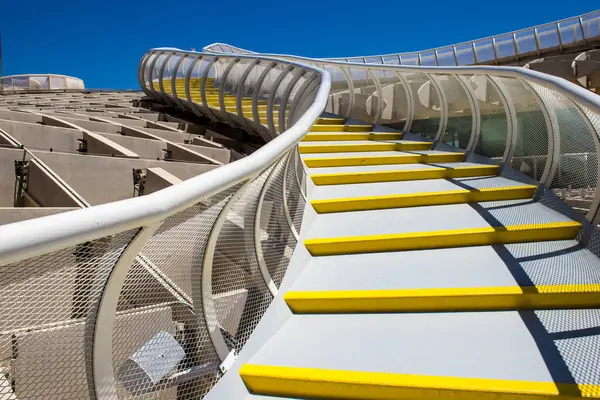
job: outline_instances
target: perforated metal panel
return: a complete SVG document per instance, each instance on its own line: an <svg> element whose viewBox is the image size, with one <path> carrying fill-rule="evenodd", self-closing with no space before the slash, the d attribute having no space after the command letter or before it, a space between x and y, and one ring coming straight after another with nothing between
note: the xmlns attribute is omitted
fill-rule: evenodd
<svg viewBox="0 0 600 400"><path fill-rule="evenodd" d="M533 85L547 106L554 129L558 138L555 150L556 166L553 170L554 174L549 177L550 186L557 195L575 209L585 214L591 206L597 188L599 172L597 138L593 125L583 112L561 94L538 85Z"/></svg>
<svg viewBox="0 0 600 400"><path fill-rule="evenodd" d="M441 109L440 100L438 94L427 74L414 72L416 73L402 73L410 87L412 94L414 110L414 118L412 123L411 132L421 135L432 140L437 136L441 120Z"/></svg>
<svg viewBox="0 0 600 400"><path fill-rule="evenodd" d="M282 281L290 261L296 242L291 230L293 226L291 218L289 220L284 207L284 190L287 190L288 184L288 177L283 175L287 174L286 167L289 166L287 157L284 157L280 163L274 168L265 189L264 200L262 205L260 235L260 244L262 256L269 275L274 284L278 288ZM289 203L286 192L285 196Z"/></svg>
<svg viewBox="0 0 600 400"><path fill-rule="evenodd" d="M500 78L494 78L505 94L508 101L512 103L516 116L516 140L512 159L506 161L515 169L535 179L540 182L547 163L550 149L549 142L553 140L551 136L551 123L543 103L530 86L518 79Z"/></svg>
<svg viewBox="0 0 600 400"><path fill-rule="evenodd" d="M124 250L136 234L137 230L126 232L40 256L5 265L0 267L1 306L0 311L0 378L0 398L39 399L89 398L93 389L91 348L93 341L96 314L99 300L108 277Z"/></svg>
<svg viewBox="0 0 600 400"><path fill-rule="evenodd" d="M237 187L224 191L166 219L162 225L146 244L136 259L127 277L120 296L113 334L113 364L120 398L197 398L207 392L218 379L219 360L208 332L202 297L209 294L202 291L203 279L211 279L204 274L204 260L207 243L217 217ZM154 371L154 375L142 372Z"/></svg>
<svg viewBox="0 0 600 400"><path fill-rule="evenodd" d="M503 155L506 148L506 143L508 135L510 115L504 99L499 92L495 84L486 75L476 75L467 81L474 92L479 105L481 120L481 132L475 149L475 153L487 156L499 162Z"/></svg>
<svg viewBox="0 0 600 400"><path fill-rule="evenodd" d="M464 88L456 77L452 75L435 75L434 77L443 92L445 93L447 113L447 123L446 128L441 137L440 142L450 145L458 149L466 149L470 141L474 123L473 118L474 113L469 94L465 92Z"/></svg>
<svg viewBox="0 0 600 400"><path fill-rule="evenodd" d="M214 251L214 257L212 269L212 296L214 300L216 317L221 327L221 332L227 345L230 350L240 350L248 339L273 298L266 285L256 258L254 231L257 206L262 188L267 178L269 169L243 188L227 213L224 223L218 232L218 237Z"/></svg>

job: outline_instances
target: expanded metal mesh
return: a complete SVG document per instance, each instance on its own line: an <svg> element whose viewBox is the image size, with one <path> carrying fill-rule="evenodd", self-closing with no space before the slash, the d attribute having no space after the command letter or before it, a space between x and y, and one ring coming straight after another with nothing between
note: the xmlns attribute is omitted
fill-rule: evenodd
<svg viewBox="0 0 600 400"><path fill-rule="evenodd" d="M413 133L419 134L429 139L433 140L437 135L439 129L441 118L441 111L440 100L437 92L433 86L432 82L426 73L402 73L410 87L412 94L414 110L413 122L410 131Z"/></svg>
<svg viewBox="0 0 600 400"><path fill-rule="evenodd" d="M342 98L344 97L346 102L348 101L349 86L348 85L347 77L342 68L340 67L329 65L325 65L325 70L330 74L331 84L330 95L328 101L327 106L325 111L338 115L345 115L343 112Z"/></svg>
<svg viewBox="0 0 600 400"><path fill-rule="evenodd" d="M470 96L465 91L458 78L452 75L433 75L434 78L445 94L447 111L447 119L446 130L442 134L440 141L442 143L448 144L456 148L462 149L466 149L470 141L473 130L473 116L474 114L472 105L469 100Z"/></svg>
<svg viewBox="0 0 600 400"><path fill-rule="evenodd" d="M555 133L559 138L556 145L555 152L558 157L556 171L551 178L551 187L556 194L575 209L583 213L588 211L593 200L598 182L599 168L596 141L596 133L589 119L569 100L559 93L538 85L533 85L544 101L548 109Z"/></svg>
<svg viewBox="0 0 600 400"><path fill-rule="evenodd" d="M2 304L0 308L0 399L86 399L93 392L91 351L98 303L108 277L124 250L136 234L135 229L51 253L0 266L0 281Z"/></svg>
<svg viewBox="0 0 600 400"><path fill-rule="evenodd" d="M286 156L273 170L266 186L262 206L260 222L260 244L262 256L271 279L277 288L280 285L289 264L296 242L291 230L295 228L286 215L284 204L284 191L287 198L289 183L289 174L286 168L293 169ZM287 201L289 206L289 197Z"/></svg>
<svg viewBox="0 0 600 400"><path fill-rule="evenodd" d="M255 247L254 227L259 197L270 170L270 167L244 188L227 213L225 221L219 232L214 252L214 257L212 269L212 297L215 303L215 311L225 342L230 350L240 350L248 339L272 300L272 296L266 285L257 261Z"/></svg>
<svg viewBox="0 0 600 400"><path fill-rule="evenodd" d="M306 203L300 191L306 192L305 183L306 185L306 174L305 174L298 156L294 149L294 153L290 155L290 159L286 174L286 183L285 185L287 204L289 212L295 231L299 234L301 230L302 220ZM300 170L301 177L297 175Z"/></svg>
<svg viewBox="0 0 600 400"><path fill-rule="evenodd" d="M513 105L516 116L516 140L512 159L506 161L512 168L540 181L548 160L550 133L549 121L546 116L543 103L530 86L519 79L507 78L493 78L498 84Z"/></svg>
<svg viewBox="0 0 600 400"><path fill-rule="evenodd" d="M369 122L374 122L377 115L377 105L379 98L377 95L377 88L371 76L366 69L354 67L356 68L349 68L349 72L354 86L354 104L350 113L351 118Z"/></svg>
<svg viewBox="0 0 600 400"><path fill-rule="evenodd" d="M168 218L145 245L135 261L128 275L120 296L113 337L113 364L120 398L177 398L192 399L204 395L214 384L218 378L219 360L208 333L203 306L203 297L212 295L202 292L203 279L212 279L203 275L206 246L216 220L228 200L238 187L234 187L222 192ZM163 354L161 358L152 358L157 353Z"/></svg>
<svg viewBox="0 0 600 400"><path fill-rule="evenodd" d="M480 136L475 149L475 153L483 155L499 162L504 154L509 126L509 114L506 105L497 88L491 81L489 77L482 75L476 75L467 81L470 84L478 102L480 113Z"/></svg>

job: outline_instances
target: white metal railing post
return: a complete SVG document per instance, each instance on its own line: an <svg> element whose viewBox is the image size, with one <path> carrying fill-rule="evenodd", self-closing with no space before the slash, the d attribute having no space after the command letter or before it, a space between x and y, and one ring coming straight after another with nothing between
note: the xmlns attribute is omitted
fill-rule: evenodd
<svg viewBox="0 0 600 400"><path fill-rule="evenodd" d="M288 104L289 98L298 81L307 74L307 71L303 69L298 69L292 73L292 79L287 85L284 91L279 105L278 124L277 129L272 130L278 134L285 131L286 121L286 110L289 114L288 108Z"/></svg>
<svg viewBox="0 0 600 400"><path fill-rule="evenodd" d="M438 143L445 131L447 126L448 116L448 105L446 95L441 86L437 81L437 76L434 74L425 74L430 82L431 86L435 91L439 100L440 106L440 120L437 132L432 145L432 149L436 147ZM431 98L430 100L430 106L431 104Z"/></svg>
<svg viewBox="0 0 600 400"><path fill-rule="evenodd" d="M113 360L113 336L115 316L120 295L127 276L137 256L150 238L162 226L162 221L142 228L135 236L123 252L113 268L103 289L97 309L94 328L92 356L93 362L93 376L95 393L97 400L112 400L117 398L117 383L114 375Z"/></svg>
<svg viewBox="0 0 600 400"><path fill-rule="evenodd" d="M414 100L411 88L410 89L409 83L404 77L403 73L399 71L395 71L401 81L403 85L406 94L407 102L407 118L405 124L402 131L406 133L410 132L410 128L411 128L414 117Z"/></svg>
<svg viewBox="0 0 600 400"><path fill-rule="evenodd" d="M235 127L235 124L228 112L227 107L225 103L225 97L226 91L227 79L229 75L235 66L240 62L240 58L237 57L232 60L228 60L228 64L223 73L220 84L219 89L219 103L220 111L224 114L226 122L232 127Z"/></svg>
<svg viewBox="0 0 600 400"><path fill-rule="evenodd" d="M473 153L479 139L481 130L481 113L478 100L475 93L470 86L469 82L467 77L458 75L454 75L455 78L459 83L467 95L467 96L472 108L472 127L469 142L465 150L466 155L465 160L472 153Z"/></svg>
<svg viewBox="0 0 600 400"><path fill-rule="evenodd" d="M378 125L382 115L383 111L383 93L382 88L380 82L376 76L371 69L367 69L367 75L370 75L376 88L376 93L378 93L376 111L373 123L373 125ZM372 101L376 98L372 95ZM371 105L372 108L372 102Z"/></svg>
<svg viewBox="0 0 600 400"><path fill-rule="evenodd" d="M236 96L236 111L242 122L243 127L247 130L251 132L255 132L261 134L256 130L248 123L249 118L246 117L246 114L243 110L243 98L244 92L246 88L246 82L251 73L260 63L260 59L256 59L250 63L242 75L238 84L235 96Z"/></svg>

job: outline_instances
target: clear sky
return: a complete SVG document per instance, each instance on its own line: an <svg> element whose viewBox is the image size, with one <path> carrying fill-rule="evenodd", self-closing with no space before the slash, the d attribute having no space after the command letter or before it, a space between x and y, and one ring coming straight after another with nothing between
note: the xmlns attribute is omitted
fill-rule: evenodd
<svg viewBox="0 0 600 400"><path fill-rule="evenodd" d="M157 47L200 48L214 42L222 42L261 52L294 54L312 57L328 57L377 54L421 50L492 35L593 11L595 1L533 0L505 0L501 2L482 0L450 0L406 1L402 0L292 1L231 0L221 1L89 0L5 0L0 7L0 31L2 35L5 75L24 73L55 73L81 77L88 88L138 88L137 69L140 58L149 48Z"/></svg>

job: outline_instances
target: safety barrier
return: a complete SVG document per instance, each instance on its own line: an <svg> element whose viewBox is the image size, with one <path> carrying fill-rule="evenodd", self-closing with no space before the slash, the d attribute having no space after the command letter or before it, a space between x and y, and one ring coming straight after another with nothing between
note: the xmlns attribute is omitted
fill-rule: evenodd
<svg viewBox="0 0 600 400"><path fill-rule="evenodd" d="M521 68L495 67L436 68L355 64L281 56L199 53L164 48L149 51L139 64L140 87L156 101L260 135L268 143L248 157L150 195L0 227L0 286L2 290L0 345L2 376L0 394L15 391L19 399L38 398L51 395L106 398L141 396L199 398L210 389L240 350L277 292L298 237L306 195L304 169L295 145L304 137L324 110L348 118L397 128L432 140L434 148L467 152L468 157L486 156L494 163L520 170L533 181L570 199L577 195L587 219L597 223L598 205L600 102L596 95L563 80Z"/></svg>
<svg viewBox="0 0 600 400"><path fill-rule="evenodd" d="M330 61L342 61L351 63L436 66L497 65L522 62L547 55L561 54L568 51L587 50L600 44L600 9L582 15L507 33L442 47L415 52L398 53L352 57L325 58ZM228 53L254 53L254 52L222 43L216 43L205 47L204 51Z"/></svg>

